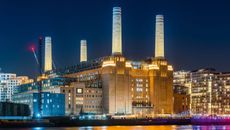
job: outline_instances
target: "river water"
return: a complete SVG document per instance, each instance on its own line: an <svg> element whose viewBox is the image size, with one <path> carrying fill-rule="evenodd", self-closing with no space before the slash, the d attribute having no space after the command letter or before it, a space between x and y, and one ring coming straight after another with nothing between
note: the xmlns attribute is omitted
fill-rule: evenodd
<svg viewBox="0 0 230 130"><path fill-rule="evenodd" d="M43 127L25 128L5 128L4 130L230 130L230 125L223 126L219 125L215 126L216 125L210 126L200 126L184 125L179 126L173 125L166 125L162 126L106 126L90 127L91 126L85 127ZM3 130L3 129L0 128L0 130Z"/></svg>

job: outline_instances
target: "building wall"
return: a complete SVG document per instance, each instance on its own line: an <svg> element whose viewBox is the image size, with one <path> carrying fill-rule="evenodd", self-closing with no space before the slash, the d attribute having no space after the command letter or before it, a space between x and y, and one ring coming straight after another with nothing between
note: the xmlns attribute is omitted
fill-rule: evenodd
<svg viewBox="0 0 230 130"><path fill-rule="evenodd" d="M16 74L6 73L0 73L0 101L12 101L12 96L15 92L16 94L16 89L15 87L19 85L27 83L31 83L33 81L26 76L21 76L17 77Z"/></svg>
<svg viewBox="0 0 230 130"><path fill-rule="evenodd" d="M43 92L42 95L42 116L64 116L65 114L65 105L64 94L58 94L46 92ZM20 103L29 105L29 107L31 111L31 116L36 116L38 112L38 93L21 93L13 96L13 99L15 103Z"/></svg>
<svg viewBox="0 0 230 130"><path fill-rule="evenodd" d="M212 83L214 76L214 74L210 71L208 71L204 70L206 71L202 71L192 72L191 75L191 86L192 84L191 91L191 107L192 113L201 114L211 114L211 97Z"/></svg>
<svg viewBox="0 0 230 130"><path fill-rule="evenodd" d="M89 84L94 84L94 82L99 82L100 86L101 87L103 92L102 109L103 113L110 114L131 114L132 112L131 92L129 86L130 88L130 77L129 72L130 68L126 68L125 59L124 57L118 57L109 57L106 61L107 63L112 62L113 62L111 67L109 63L109 66L104 66L100 68L96 69L92 69L72 74L64 75L67 77L77 78L79 80L77 81L85 82ZM94 78L91 77L96 77Z"/></svg>
<svg viewBox="0 0 230 130"><path fill-rule="evenodd" d="M181 76L176 76L177 78L178 79L173 81L184 81L186 82L181 82L180 84L189 88L189 92L188 93L190 96L190 109L193 115L194 114L206 114L210 115L215 114L229 114L230 112L230 102L229 98L230 90L230 74L228 73L222 73L218 72L214 69L210 68L204 68L206 69L201 69L189 72L186 77L181 77L181 80L179 77ZM179 83L178 82L174 82L174 85ZM179 73L174 73L177 74Z"/></svg>
<svg viewBox="0 0 230 130"><path fill-rule="evenodd" d="M65 94L65 100L66 104L65 107L66 111L66 115L79 115L81 111L85 113L91 113L98 114L102 114L102 90L103 89L99 88L86 87L84 82L74 82L69 85L64 85L66 86L61 87L61 93Z"/></svg>
<svg viewBox="0 0 230 130"><path fill-rule="evenodd" d="M173 98L172 85L173 79L172 72L173 72L172 68L165 59L155 60L151 61L151 63L147 63L143 62L137 67L133 66L131 62L126 61L125 57L121 56L112 56L102 61L102 67L95 69L91 69L83 71L65 75L66 77L77 78L78 81L89 83L90 82L101 82L101 86L103 94L102 103L102 109L103 113L110 114L135 114L139 113L141 108L145 109L147 108L153 110L148 115L157 114L173 114ZM135 107L139 107L137 111L131 110ZM146 65L148 67L142 67Z"/></svg>
<svg viewBox="0 0 230 130"><path fill-rule="evenodd" d="M86 113L102 114L103 113L102 106L102 89L100 88L83 88L84 95L82 96L84 97L83 102L83 112ZM80 107L79 107L78 108L79 113L81 109Z"/></svg>
<svg viewBox="0 0 230 130"><path fill-rule="evenodd" d="M172 68L165 59L154 59L149 62L145 61L132 63L132 61L128 61L122 56L111 56L103 59L100 64L98 62L95 68L94 61L91 65L88 61L80 64L82 65L77 67L77 71L71 66L71 73L63 74L64 78L51 78L42 81L43 88L42 92L59 93L66 94L64 99L66 103L65 107L66 111L65 114L68 115L73 114L78 115L80 111L99 114L133 114L142 115L141 112L151 117L154 114L173 114L172 76ZM18 93L37 92L38 85L36 81L35 83L18 86ZM75 80L66 84L64 80L69 78ZM82 93L76 93L81 90L82 88Z"/></svg>
<svg viewBox="0 0 230 130"><path fill-rule="evenodd" d="M131 79L131 85L130 85L132 97L132 113L139 117L141 117L152 116L153 112L153 106L150 100L150 88L149 75L148 70L138 69L133 69L130 71Z"/></svg>
<svg viewBox="0 0 230 130"><path fill-rule="evenodd" d="M28 105L24 104L13 103L7 102L0 102L0 116L29 116L30 114L30 110Z"/></svg>
<svg viewBox="0 0 230 130"><path fill-rule="evenodd" d="M188 114L190 110L189 108L190 102L190 96L185 94L174 93L174 113L177 114Z"/></svg>
<svg viewBox="0 0 230 130"><path fill-rule="evenodd" d="M171 67L170 67L165 59L154 59L152 63L153 65L157 65L158 67L157 69L151 70L150 71L150 98L154 108L154 114L172 114L173 112L173 71Z"/></svg>
<svg viewBox="0 0 230 130"><path fill-rule="evenodd" d="M215 74L215 79L212 83L212 89L211 93L212 97L212 109L211 113L214 114L230 114L230 73L219 73Z"/></svg>
<svg viewBox="0 0 230 130"><path fill-rule="evenodd" d="M115 56L117 57L112 57L107 61L105 61L103 66L102 69L102 78L103 98L103 107L104 113L112 114L131 114L132 112L131 90L130 87L130 76L129 74L130 68L127 68L126 65L125 58L121 56Z"/></svg>

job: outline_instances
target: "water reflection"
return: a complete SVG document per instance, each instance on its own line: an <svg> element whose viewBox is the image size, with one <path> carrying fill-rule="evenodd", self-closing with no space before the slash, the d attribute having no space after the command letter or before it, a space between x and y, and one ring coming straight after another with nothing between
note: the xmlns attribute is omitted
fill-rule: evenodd
<svg viewBox="0 0 230 130"><path fill-rule="evenodd" d="M171 126L167 125L165 126L109 126L91 127L92 126L84 127L56 127L44 128L40 127L30 128L19 128L11 129L13 128L5 129L3 130L211 130L230 130L230 125L224 126L218 125L220 126L194 126L190 125L182 126L177 126L173 125ZM1 130L1 127L0 129Z"/></svg>

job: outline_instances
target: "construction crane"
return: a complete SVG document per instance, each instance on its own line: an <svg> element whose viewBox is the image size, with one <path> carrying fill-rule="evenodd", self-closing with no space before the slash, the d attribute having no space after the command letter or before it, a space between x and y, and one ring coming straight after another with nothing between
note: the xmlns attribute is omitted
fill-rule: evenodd
<svg viewBox="0 0 230 130"><path fill-rule="evenodd" d="M34 55L34 57L36 61L37 65L39 65L39 62L36 54L35 49L34 47L31 47L31 49Z"/></svg>
<svg viewBox="0 0 230 130"><path fill-rule="evenodd" d="M38 118L42 117L42 77L39 81L38 79L38 113L36 115L37 119ZM38 42L38 47L39 45L38 50L38 55L39 55L38 60L39 62L38 61L39 65L38 69L39 73L39 76L42 76L43 72L42 69L42 37L39 37Z"/></svg>
<svg viewBox="0 0 230 130"><path fill-rule="evenodd" d="M38 100L37 98L38 102L38 112L36 113L34 113L34 117L37 118L41 118L42 116L42 95L41 97L42 91L42 78L41 78L43 73L42 68L42 37L39 37L38 42L38 57L35 50L35 46L34 45L30 48L33 53L35 59L38 66L38 82L37 80L38 84Z"/></svg>
<svg viewBox="0 0 230 130"><path fill-rule="evenodd" d="M37 118L41 118L42 116L42 80L46 79L46 77L43 71L42 63L43 43L42 45L43 41L43 38L41 37L39 37L38 42L38 56L36 53L35 48L33 45L31 48L31 52L32 50L35 59L38 66L38 71L39 73L38 78L38 82L37 80L38 84L38 113L35 113L34 117L35 116ZM53 61L52 64L54 68L55 70L56 68L56 66Z"/></svg>

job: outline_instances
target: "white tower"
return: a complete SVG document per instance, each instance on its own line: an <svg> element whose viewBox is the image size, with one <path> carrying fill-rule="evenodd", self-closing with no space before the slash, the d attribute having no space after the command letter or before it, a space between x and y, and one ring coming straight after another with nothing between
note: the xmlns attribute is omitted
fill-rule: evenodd
<svg viewBox="0 0 230 130"><path fill-rule="evenodd" d="M52 42L51 37L45 37L45 49L44 64L44 72L51 71L52 69Z"/></svg>
<svg viewBox="0 0 230 130"><path fill-rule="evenodd" d="M155 38L155 57L160 57L164 58L164 19L163 15L156 15L156 23Z"/></svg>
<svg viewBox="0 0 230 130"><path fill-rule="evenodd" d="M113 10L113 27L112 42L112 55L122 55L122 29L121 14L121 8L119 7L114 7Z"/></svg>
<svg viewBox="0 0 230 130"><path fill-rule="evenodd" d="M85 40L81 40L80 43L81 43L80 50L80 62L84 62L87 61L87 41Z"/></svg>

